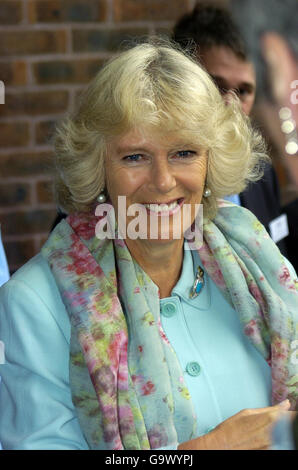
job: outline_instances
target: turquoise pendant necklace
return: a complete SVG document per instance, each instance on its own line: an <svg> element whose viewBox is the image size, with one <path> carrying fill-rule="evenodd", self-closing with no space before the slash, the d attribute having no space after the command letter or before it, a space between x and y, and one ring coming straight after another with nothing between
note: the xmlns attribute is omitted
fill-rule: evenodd
<svg viewBox="0 0 298 470"><path fill-rule="evenodd" d="M195 280L190 292L189 297L192 299L198 296L201 292L205 284L204 275L204 270L199 266L198 266Z"/></svg>

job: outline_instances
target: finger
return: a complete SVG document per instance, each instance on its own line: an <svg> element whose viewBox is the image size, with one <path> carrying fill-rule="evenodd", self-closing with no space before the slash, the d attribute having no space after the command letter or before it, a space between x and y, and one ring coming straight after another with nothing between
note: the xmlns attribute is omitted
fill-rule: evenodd
<svg viewBox="0 0 298 470"><path fill-rule="evenodd" d="M285 410L289 410L291 406L291 404L289 400L287 399L281 402L276 405L275 406L279 407Z"/></svg>
<svg viewBox="0 0 298 470"><path fill-rule="evenodd" d="M285 410L289 410L289 409L291 405L288 399L287 399L275 405L267 407L259 408L255 408L248 410L252 413L250 414L255 414L270 413L276 411Z"/></svg>

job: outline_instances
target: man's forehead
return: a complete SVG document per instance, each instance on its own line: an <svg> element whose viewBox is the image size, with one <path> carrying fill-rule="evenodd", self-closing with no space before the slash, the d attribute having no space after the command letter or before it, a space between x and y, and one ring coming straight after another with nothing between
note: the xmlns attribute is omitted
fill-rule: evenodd
<svg viewBox="0 0 298 470"><path fill-rule="evenodd" d="M254 67L252 63L244 60L239 57L229 48L225 46L212 46L200 51L199 58L207 70L209 74L215 77L221 78L228 83L230 87L236 87L243 83L255 85L256 80Z"/></svg>

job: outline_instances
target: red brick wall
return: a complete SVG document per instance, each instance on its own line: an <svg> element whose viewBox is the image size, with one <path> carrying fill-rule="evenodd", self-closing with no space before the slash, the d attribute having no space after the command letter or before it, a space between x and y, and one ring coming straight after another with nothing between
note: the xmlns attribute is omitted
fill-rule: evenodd
<svg viewBox="0 0 298 470"><path fill-rule="evenodd" d="M51 189L51 179L49 169L51 164L52 148L49 139L53 125L66 111L72 109L77 93L92 78L104 59L110 56L122 40L140 35L170 31L173 24L182 14L194 6L196 0L0 0L0 79L5 85L5 104L0 104L0 217L5 248L11 272L19 267L36 254L46 238L55 217L56 211Z"/></svg>

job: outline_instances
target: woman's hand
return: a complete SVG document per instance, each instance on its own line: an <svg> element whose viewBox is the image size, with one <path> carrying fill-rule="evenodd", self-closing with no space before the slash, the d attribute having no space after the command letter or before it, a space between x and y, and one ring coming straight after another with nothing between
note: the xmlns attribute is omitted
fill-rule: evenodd
<svg viewBox="0 0 298 470"><path fill-rule="evenodd" d="M267 450L271 445L271 438L272 428L275 423L285 412L289 412L290 402L286 400L277 405L264 408L252 409L245 409L229 418L220 424L213 430L209 433L205 435L187 442L183 443L178 446L178 450Z"/></svg>

